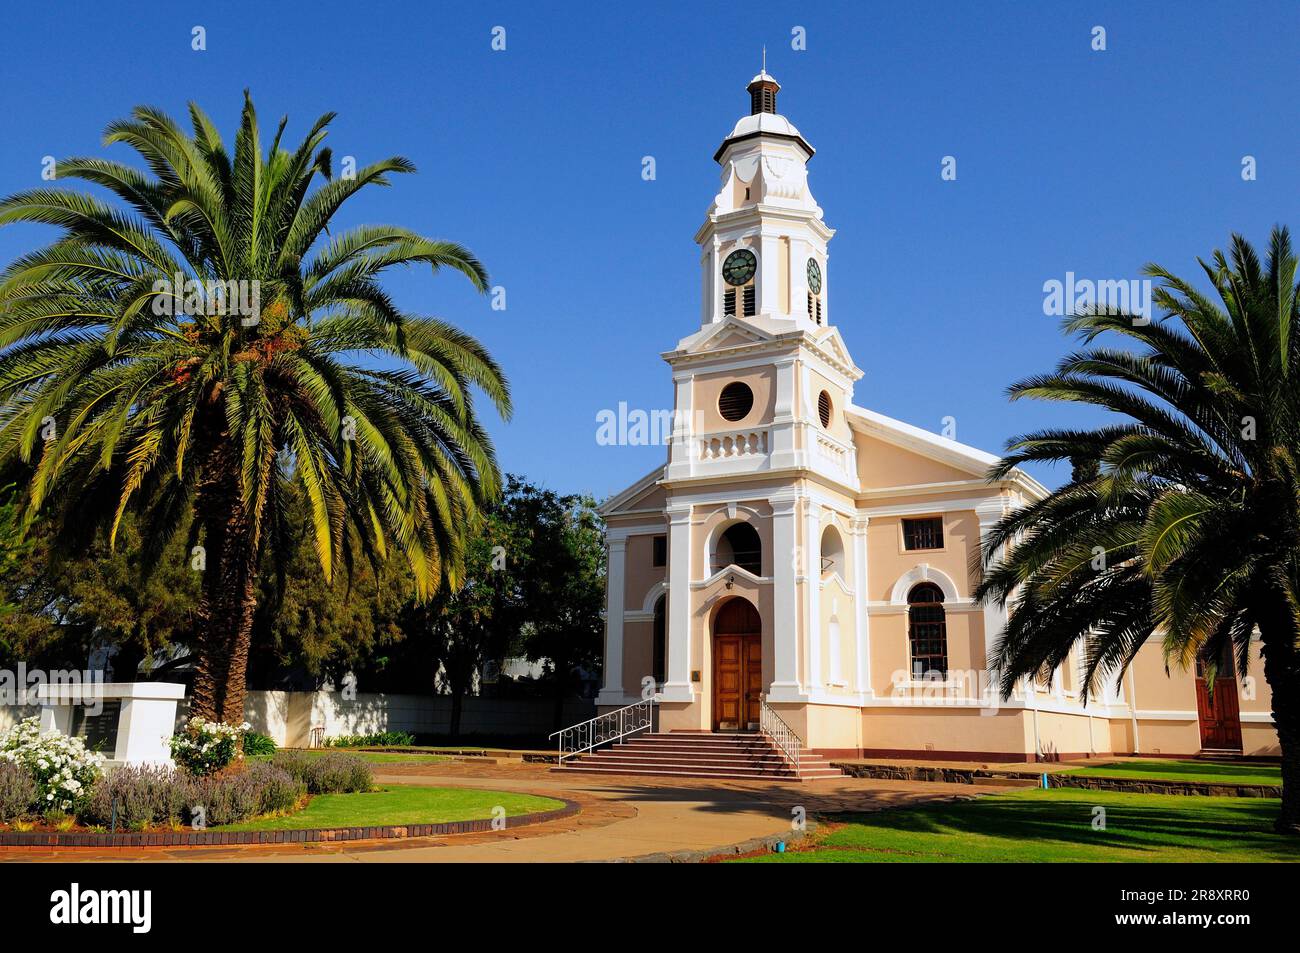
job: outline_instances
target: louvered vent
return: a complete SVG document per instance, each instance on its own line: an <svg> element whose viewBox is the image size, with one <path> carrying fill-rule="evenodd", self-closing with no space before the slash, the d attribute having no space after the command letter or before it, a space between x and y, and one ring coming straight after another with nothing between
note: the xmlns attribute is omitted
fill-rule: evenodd
<svg viewBox="0 0 1300 953"><path fill-rule="evenodd" d="M736 291L733 289L724 291L724 302L723 309L725 315L736 315Z"/></svg>
<svg viewBox="0 0 1300 953"><path fill-rule="evenodd" d="M749 386L741 382L731 382L723 388L719 398L719 411L722 417L728 421L733 422L740 421L750 413L753 405L753 393Z"/></svg>
<svg viewBox="0 0 1300 953"><path fill-rule="evenodd" d="M752 284L743 288L744 317L750 317L756 315L756 307L755 288Z"/></svg>
<svg viewBox="0 0 1300 953"><path fill-rule="evenodd" d="M821 423L823 427L828 427L830 422L832 408L831 399L826 391L822 391L819 396L818 401L818 410Z"/></svg>

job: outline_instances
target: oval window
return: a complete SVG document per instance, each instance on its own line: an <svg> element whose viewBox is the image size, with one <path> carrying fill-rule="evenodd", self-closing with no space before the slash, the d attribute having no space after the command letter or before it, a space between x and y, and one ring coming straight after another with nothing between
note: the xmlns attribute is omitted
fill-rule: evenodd
<svg viewBox="0 0 1300 953"><path fill-rule="evenodd" d="M818 410L821 423L823 427L828 427L830 422L832 409L831 399L827 391L823 390L820 394L818 400Z"/></svg>
<svg viewBox="0 0 1300 953"><path fill-rule="evenodd" d="M731 382L723 388L719 398L719 411L722 417L728 421L734 422L744 419L750 412L753 405L753 393L749 386L741 382Z"/></svg>

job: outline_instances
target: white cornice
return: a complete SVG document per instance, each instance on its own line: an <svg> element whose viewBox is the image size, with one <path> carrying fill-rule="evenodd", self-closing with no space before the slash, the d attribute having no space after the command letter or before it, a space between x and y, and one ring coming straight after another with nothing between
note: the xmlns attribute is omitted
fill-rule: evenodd
<svg viewBox="0 0 1300 953"><path fill-rule="evenodd" d="M611 497L597 507L596 512L603 517L610 515L622 515L614 513L618 508L634 499L640 494L649 490L663 478L666 469L665 465L658 465L654 469L627 488Z"/></svg>

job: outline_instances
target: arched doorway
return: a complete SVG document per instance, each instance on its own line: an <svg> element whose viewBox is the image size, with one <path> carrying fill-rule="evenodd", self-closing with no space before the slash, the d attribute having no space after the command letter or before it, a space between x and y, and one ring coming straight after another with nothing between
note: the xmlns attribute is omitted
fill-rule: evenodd
<svg viewBox="0 0 1300 953"><path fill-rule="evenodd" d="M762 686L761 620L757 610L747 599L735 597L722 604L715 614L713 624L713 699L712 726L714 731L742 731L758 729Z"/></svg>

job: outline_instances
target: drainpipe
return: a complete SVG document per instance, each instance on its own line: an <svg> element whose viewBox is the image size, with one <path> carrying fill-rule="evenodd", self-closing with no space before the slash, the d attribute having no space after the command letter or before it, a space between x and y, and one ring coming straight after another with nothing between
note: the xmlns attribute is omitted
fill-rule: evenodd
<svg viewBox="0 0 1300 953"><path fill-rule="evenodd" d="M1133 754L1140 754L1140 747L1139 732L1137 712L1137 702L1135 688L1135 681L1131 666L1128 672L1130 709L1133 738Z"/></svg>

